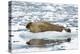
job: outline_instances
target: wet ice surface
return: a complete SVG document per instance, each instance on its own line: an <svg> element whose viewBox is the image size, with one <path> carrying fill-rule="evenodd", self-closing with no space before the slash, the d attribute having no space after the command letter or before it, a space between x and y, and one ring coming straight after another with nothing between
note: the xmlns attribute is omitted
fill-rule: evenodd
<svg viewBox="0 0 80 54"><path fill-rule="evenodd" d="M49 51L62 50L73 50L78 48L77 44L79 43L75 41L77 41L77 38L73 40L69 43L67 43L69 42L63 43L59 45L52 46L39 48L40 47L26 47L28 46L21 44L23 45L14 45L15 49L11 51L14 53L17 52L32 52L45 51Z"/></svg>
<svg viewBox="0 0 80 54"><path fill-rule="evenodd" d="M11 19L11 35L13 35L13 37L11 37L12 41L11 40L12 46L12 52L25 52L40 51L49 51L60 50L73 49L77 49L78 42L77 38L78 34L76 33L78 33L77 29L78 25L77 22L78 24L78 18L77 14L78 10L77 5L69 4L55 4L45 3L29 2L21 2L13 1L11 7L12 5L11 16L12 16ZM65 27L67 27L71 29L71 33L69 33L62 31L64 32L49 31L37 33L28 32L30 31L26 29L25 26L27 24L30 22L39 21L43 21L41 20L45 21L49 21L48 22L57 24L62 25ZM30 47L26 44L25 43L31 39L35 38L38 39L47 39L51 40L49 39L53 40L58 39L62 40L67 38L70 37L71 37L72 41L71 39L71 42L68 43L68 42L63 43L59 45L50 46L46 47L38 48L40 47Z"/></svg>
<svg viewBox="0 0 80 54"><path fill-rule="evenodd" d="M77 34L77 31L75 31L73 30L71 33L67 33L67 32L51 32L51 31L48 31L49 32L35 33L35 34L30 32L26 32L26 31L24 32L22 31L18 33L17 33L18 34L18 37L14 31L15 35L16 35L16 37L14 37L12 39L14 41L15 40L20 42L15 42L15 43L13 42L13 52L17 51L18 52L19 51L19 52L32 52L32 51L48 51L51 50L52 52L53 50L66 50L66 49L77 49L77 44L78 44L77 37L78 34ZM68 37L71 37L72 40L71 40L71 42L65 42L59 45L54 45L54 46L46 46L46 47L42 47L41 49L40 47L30 47L30 46L28 46L27 44L25 44L27 41L29 41L30 39L49 39L49 40L56 40L57 39L57 40L64 40L64 39L67 39ZM24 51L24 49L26 50ZM20 51L21 49L22 51ZM56 35L56 34L58 34ZM17 51L17 50L19 50ZM46 37L45 36L46 36Z"/></svg>

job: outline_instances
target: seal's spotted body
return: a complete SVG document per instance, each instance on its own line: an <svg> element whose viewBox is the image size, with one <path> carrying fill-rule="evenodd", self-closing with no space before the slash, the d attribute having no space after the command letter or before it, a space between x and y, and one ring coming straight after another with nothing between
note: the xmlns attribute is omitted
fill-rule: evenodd
<svg viewBox="0 0 80 54"><path fill-rule="evenodd" d="M27 28L32 32L35 33L40 32L51 31L55 31L62 32L64 30L67 32L71 32L71 30L69 29L67 29L63 26L52 24L51 24L48 22L31 22L27 24L26 27Z"/></svg>

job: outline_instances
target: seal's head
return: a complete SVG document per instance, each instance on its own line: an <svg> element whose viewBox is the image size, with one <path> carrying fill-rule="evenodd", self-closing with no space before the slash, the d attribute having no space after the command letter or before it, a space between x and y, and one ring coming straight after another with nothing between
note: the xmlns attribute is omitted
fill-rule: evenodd
<svg viewBox="0 0 80 54"><path fill-rule="evenodd" d="M33 22L31 22L27 24L26 27L27 28L29 29L32 23Z"/></svg>
<svg viewBox="0 0 80 54"><path fill-rule="evenodd" d="M30 42L26 42L26 44L30 45Z"/></svg>

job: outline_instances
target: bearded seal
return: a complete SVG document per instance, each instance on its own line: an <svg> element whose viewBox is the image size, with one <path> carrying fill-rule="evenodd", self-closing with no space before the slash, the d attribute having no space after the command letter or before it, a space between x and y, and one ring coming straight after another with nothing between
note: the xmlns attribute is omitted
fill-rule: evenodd
<svg viewBox="0 0 80 54"><path fill-rule="evenodd" d="M48 22L42 21L44 22L31 22L26 25L26 28L30 30L31 32L35 33L40 32L51 31L55 31L62 32L64 30L67 32L71 32L71 29L67 28L66 28L63 26L58 25L54 24L52 24Z"/></svg>

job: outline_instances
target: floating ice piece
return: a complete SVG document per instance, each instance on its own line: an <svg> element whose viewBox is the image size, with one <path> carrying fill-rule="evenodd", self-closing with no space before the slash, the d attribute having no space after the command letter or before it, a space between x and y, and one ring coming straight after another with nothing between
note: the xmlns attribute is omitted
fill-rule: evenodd
<svg viewBox="0 0 80 54"><path fill-rule="evenodd" d="M27 31L20 34L21 39L23 36L24 38L22 39L53 39L51 40L55 39L54 40L59 39L63 40L61 39L66 39L71 37L72 38L76 37L77 33L77 31L73 31L70 33L64 31L60 32L52 31L48 31L44 32L34 33Z"/></svg>

